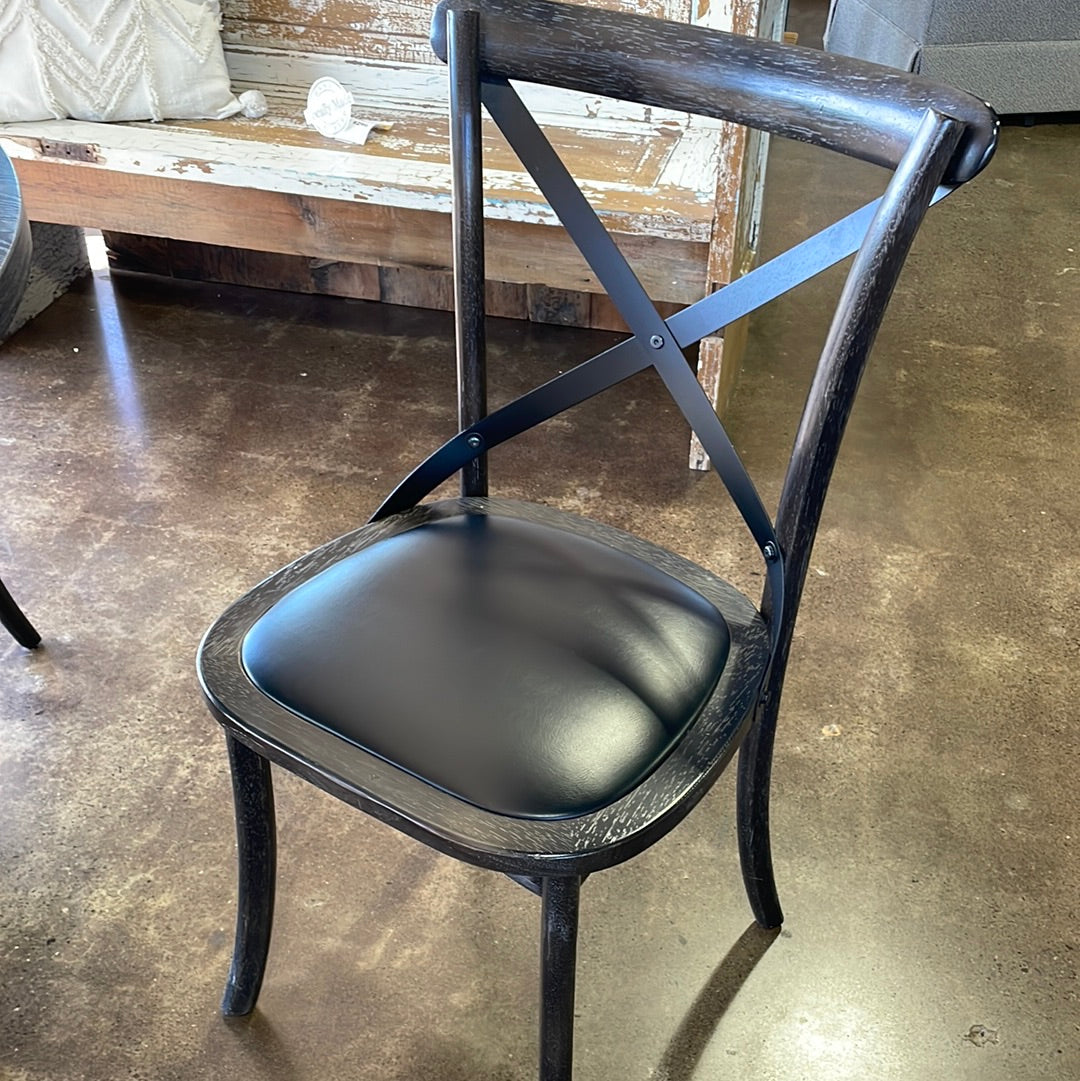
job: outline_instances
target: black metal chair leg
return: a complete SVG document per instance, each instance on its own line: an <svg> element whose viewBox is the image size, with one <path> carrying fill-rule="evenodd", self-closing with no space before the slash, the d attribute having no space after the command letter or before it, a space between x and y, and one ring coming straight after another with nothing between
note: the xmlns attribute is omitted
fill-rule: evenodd
<svg viewBox="0 0 1080 1081"><path fill-rule="evenodd" d="M572 1073L572 1058L577 932L581 877L559 877L542 879L541 993L539 1081L570 1081Z"/></svg>
<svg viewBox="0 0 1080 1081"><path fill-rule="evenodd" d="M737 827L741 867L744 884L755 920L762 928L773 929L780 927L783 921L783 914L778 897L772 866L769 821L769 801L772 757L776 723L776 711L767 702L740 748L737 775Z"/></svg>
<svg viewBox="0 0 1080 1081"><path fill-rule="evenodd" d="M11 596L1 580L0 582L0 622L11 634L19 644L28 649L36 648L40 643L41 637Z"/></svg>
<svg viewBox="0 0 1080 1081"><path fill-rule="evenodd" d="M254 1010L264 975L272 927L276 870L276 833L273 792L269 761L226 732L232 778L238 841L238 907L234 951L221 1009L225 1016L244 1016Z"/></svg>

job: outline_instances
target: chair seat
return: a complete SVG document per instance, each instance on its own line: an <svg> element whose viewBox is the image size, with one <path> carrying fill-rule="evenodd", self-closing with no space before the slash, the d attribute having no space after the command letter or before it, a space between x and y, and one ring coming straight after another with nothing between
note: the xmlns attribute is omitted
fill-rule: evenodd
<svg viewBox="0 0 1080 1081"><path fill-rule="evenodd" d="M454 796L493 813L524 818L566 818L590 813L616 800L642 781L669 753L710 697L723 670L732 641L719 610L696 590L632 554L548 524L484 512L433 520L379 539L296 585L254 621L241 641L241 661L251 683L282 707Z"/></svg>

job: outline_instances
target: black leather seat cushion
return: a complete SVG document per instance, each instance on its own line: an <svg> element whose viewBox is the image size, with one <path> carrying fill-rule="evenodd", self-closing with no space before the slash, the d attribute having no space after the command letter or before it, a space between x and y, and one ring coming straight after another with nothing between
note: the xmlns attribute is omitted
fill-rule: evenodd
<svg viewBox="0 0 1080 1081"><path fill-rule="evenodd" d="M729 631L717 609L698 593L649 564L588 538L531 521L471 514L425 524L379 541L304 582L267 611L248 631L241 651L246 672L261 691L298 714L464 800L493 812L522 817L567 817L591 812L624 794L653 769L679 739L714 687L729 651Z"/></svg>

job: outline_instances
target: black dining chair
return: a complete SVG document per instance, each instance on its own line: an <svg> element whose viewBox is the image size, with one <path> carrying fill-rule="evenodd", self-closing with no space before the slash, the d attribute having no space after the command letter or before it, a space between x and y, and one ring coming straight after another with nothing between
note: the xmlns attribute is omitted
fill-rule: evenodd
<svg viewBox="0 0 1080 1081"><path fill-rule="evenodd" d="M771 867L768 814L772 744L793 627L822 503L861 373L905 256L927 207L976 174L994 152L997 120L978 100L919 78L815 51L620 13L540 0L443 0L434 14L432 46L449 67L460 431L405 478L364 526L303 556L258 585L220 616L202 642L197 666L206 698L225 731L232 771L239 845L239 916L223 1012L248 1014L259 992L269 945L276 860L271 761L448 856L506 874L541 897L540 1078L570 1078L579 890L586 877L638 854L678 825L739 750L737 820L744 881L756 921L777 928L782 918ZM533 82L739 122L888 167L893 173L879 199L671 318L662 319L509 80ZM500 444L646 368L654 368L704 446L760 550L766 585L760 606L708 570L625 532L548 506L489 497L485 456ZM487 110L567 229L630 328L630 337L489 414L486 410L481 105ZM855 255L806 401L774 523L755 490L683 352L700 339L851 254ZM422 502L438 485L461 471L461 498Z"/></svg>
<svg viewBox="0 0 1080 1081"><path fill-rule="evenodd" d="M29 224L26 218L18 182L13 167L4 152L0 149L0 344L17 312L27 284L31 266L32 240ZM40 643L40 636L2 582L0 582L0 622L21 645L28 649L36 648Z"/></svg>

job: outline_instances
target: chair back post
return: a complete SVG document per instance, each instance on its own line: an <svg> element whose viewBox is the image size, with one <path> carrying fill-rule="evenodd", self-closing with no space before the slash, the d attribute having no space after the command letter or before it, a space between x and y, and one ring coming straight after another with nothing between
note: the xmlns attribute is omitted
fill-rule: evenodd
<svg viewBox="0 0 1080 1081"><path fill-rule="evenodd" d="M778 504L776 527L787 571L781 634L765 706L775 715L798 608L825 497L845 429L872 346L909 249L934 194L948 168L964 130L962 124L929 108L893 175L846 278L803 411ZM767 612L771 602L767 594L761 607Z"/></svg>
<svg viewBox="0 0 1080 1081"><path fill-rule="evenodd" d="M827 489L849 415L875 337L912 240L952 159L964 129L962 124L928 108L880 203L847 276L804 408L778 505L776 532L785 559L786 581L775 651L757 706L750 734L740 749L738 772L738 834L744 881L755 916L764 927L780 926L783 917L772 874L768 824L771 765L779 708L797 612ZM761 607L771 624L776 622L772 592L766 588Z"/></svg>
<svg viewBox="0 0 1080 1081"><path fill-rule="evenodd" d="M479 78L479 12L465 7L447 11L447 60L449 71L450 129L450 153L453 178L452 223L454 254L454 286L459 428L466 431L487 415L485 308L485 280L481 122ZM466 463L461 470L461 491L463 496L486 496L488 492L487 459L482 453ZM479 434L469 435L473 450L482 445Z"/></svg>

